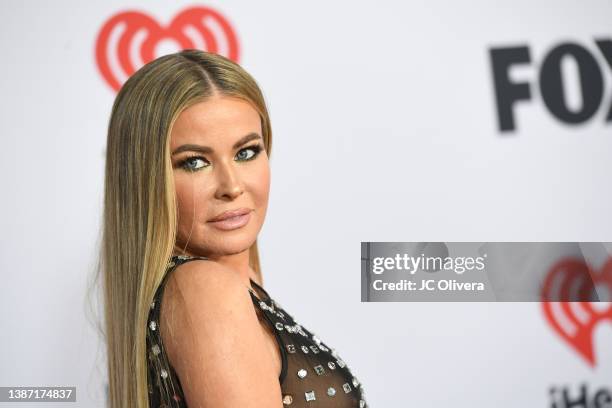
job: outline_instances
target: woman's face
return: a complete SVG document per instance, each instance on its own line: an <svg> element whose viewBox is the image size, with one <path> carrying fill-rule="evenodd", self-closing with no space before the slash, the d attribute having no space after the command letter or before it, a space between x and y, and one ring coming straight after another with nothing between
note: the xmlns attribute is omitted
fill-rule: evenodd
<svg viewBox="0 0 612 408"><path fill-rule="evenodd" d="M214 96L184 110L175 121L171 134L170 148L178 206L178 226L176 246L187 253L208 256L219 256L235 254L247 250L255 241L264 221L268 203L270 180L270 168L262 137L260 118L256 110L245 100L224 96ZM245 215L217 222L212 219L227 211L243 210Z"/></svg>

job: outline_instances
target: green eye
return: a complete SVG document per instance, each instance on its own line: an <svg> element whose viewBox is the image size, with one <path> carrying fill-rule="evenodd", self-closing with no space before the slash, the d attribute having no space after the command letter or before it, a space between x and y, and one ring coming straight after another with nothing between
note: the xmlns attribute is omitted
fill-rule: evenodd
<svg viewBox="0 0 612 408"><path fill-rule="evenodd" d="M261 145L254 145L245 148L240 151L239 152L236 157L241 161L246 161L251 160L257 156L260 153L262 149Z"/></svg>
<svg viewBox="0 0 612 408"><path fill-rule="evenodd" d="M196 171L202 168L207 167L206 162L202 157L197 156L193 156L187 158L181 162L180 166L186 170L191 171ZM198 165L198 162L203 163L203 164Z"/></svg>
<svg viewBox="0 0 612 408"><path fill-rule="evenodd" d="M210 166L210 164L204 157L195 155L186 158L179 163L178 166L183 169L187 171L194 172ZM248 161L252 160L263 150L262 146L258 144L241 149L236 156L236 161Z"/></svg>

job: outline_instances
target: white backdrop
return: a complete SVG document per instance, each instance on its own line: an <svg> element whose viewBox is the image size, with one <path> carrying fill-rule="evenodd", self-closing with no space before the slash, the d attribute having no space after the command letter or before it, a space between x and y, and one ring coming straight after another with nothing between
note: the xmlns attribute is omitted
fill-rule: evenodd
<svg viewBox="0 0 612 408"><path fill-rule="evenodd" d="M260 243L266 289L303 325L336 349L362 383L371 407L448 406L551 407L550 388L565 389L576 399L583 383L591 400L599 388L612 392L612 324L601 324L594 334L596 364L592 367L549 326L538 303L360 303L360 241L610 241L612 121L605 121L612 99L612 71L594 40L612 38L612 4L608 1L482 1L256 2L227 0L196 3L188 1L0 2L0 38L2 50L0 112L5 143L0 153L3 186L0 308L1 312L0 386L77 386L77 407L104 406L105 366L102 343L86 314L86 287L94 264L101 211L105 134L115 91L104 79L94 54L99 30L115 14L135 9L166 25L180 12L192 6L208 6L225 16L238 37L240 63L259 81L269 105L274 131L271 200ZM548 111L539 92L539 73L547 53L562 43L575 43L589 51L601 70L604 84L602 104L590 120L576 125L565 124ZM516 130L499 132L489 52L490 48L527 46L532 61L509 70L510 81L531 83L531 100L518 102L514 108ZM576 63L564 61L563 84L567 106L581 107L581 90ZM157 43L157 56L177 50L170 38Z"/></svg>

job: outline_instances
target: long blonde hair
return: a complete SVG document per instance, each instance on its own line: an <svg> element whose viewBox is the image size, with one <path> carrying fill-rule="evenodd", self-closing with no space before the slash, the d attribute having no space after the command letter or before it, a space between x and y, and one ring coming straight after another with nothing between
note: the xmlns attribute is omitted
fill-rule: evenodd
<svg viewBox="0 0 612 408"><path fill-rule="evenodd" d="M237 97L250 102L260 115L264 144L267 154L271 154L272 133L269 117L263 95L255 80L239 65L220 55L191 49L160 57L142 67L127 80L117 95L113 105L107 135L103 220L98 271L102 271L105 327L110 407L148 407L146 332L148 314L154 294L163 277L175 244L178 218L170 151L170 133L174 122L184 109L215 94ZM256 240L249 250L249 263L262 281Z"/></svg>

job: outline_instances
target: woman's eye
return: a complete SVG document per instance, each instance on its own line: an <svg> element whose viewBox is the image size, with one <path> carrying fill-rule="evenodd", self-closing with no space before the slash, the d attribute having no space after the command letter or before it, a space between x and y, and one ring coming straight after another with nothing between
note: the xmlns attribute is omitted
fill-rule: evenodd
<svg viewBox="0 0 612 408"><path fill-rule="evenodd" d="M253 146L251 146L243 149L237 154L237 158L240 160L250 160L254 158L261 150L261 146L257 145Z"/></svg>
<svg viewBox="0 0 612 408"><path fill-rule="evenodd" d="M179 165L182 168L188 171L196 171L205 168L211 165L205 158L198 156L192 156L183 160ZM253 159L259 154L262 149L261 145L256 145L248 147L241 149L236 156L238 161L248 161Z"/></svg>
<svg viewBox="0 0 612 408"><path fill-rule="evenodd" d="M204 167L206 167L206 161L199 157L189 157L182 162L181 165L182 168L193 171L198 170Z"/></svg>

